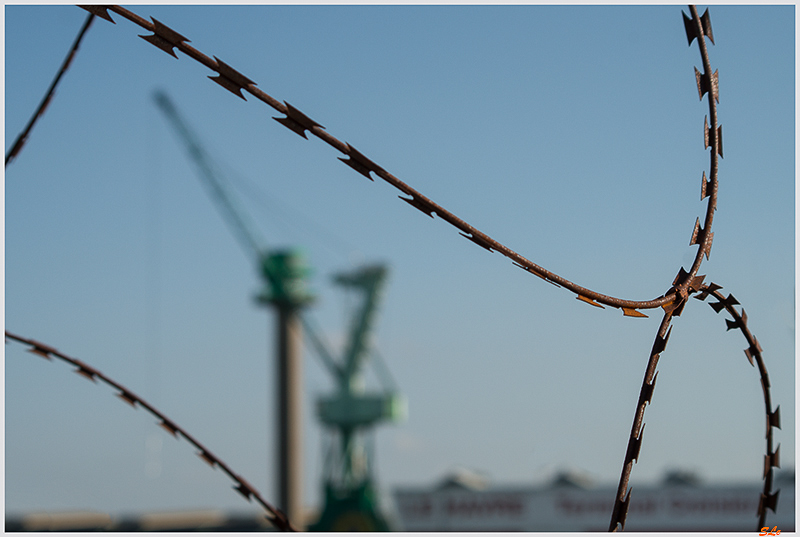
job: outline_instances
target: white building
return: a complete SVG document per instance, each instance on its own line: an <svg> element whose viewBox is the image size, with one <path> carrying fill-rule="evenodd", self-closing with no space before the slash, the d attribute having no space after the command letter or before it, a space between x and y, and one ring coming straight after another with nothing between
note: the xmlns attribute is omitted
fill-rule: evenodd
<svg viewBox="0 0 800 537"><path fill-rule="evenodd" d="M505 532L510 531L566 531L571 532L608 531L617 485L591 487L588 483L562 473L550 485L539 487L490 487L476 479L465 479L463 475L448 478L439 486L431 488L396 488L393 495L400 530L408 532L467 531ZM758 518L756 513L763 484L759 482L737 485L701 483L690 475L674 473L670 475L659 485L634 485L625 530L629 531L668 532L680 531L757 532ZM777 512L768 511L766 524L785 532L795 530L795 507L794 470L784 472L776 471L773 489L780 489Z"/></svg>

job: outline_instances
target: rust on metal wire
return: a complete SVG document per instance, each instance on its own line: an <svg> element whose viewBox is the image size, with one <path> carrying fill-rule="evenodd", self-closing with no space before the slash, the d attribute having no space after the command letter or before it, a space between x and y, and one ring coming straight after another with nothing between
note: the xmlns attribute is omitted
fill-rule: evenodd
<svg viewBox="0 0 800 537"><path fill-rule="evenodd" d="M174 49L182 43L188 42L188 39L160 22L156 19L151 17L154 26L153 35L145 36L139 36L177 59Z"/></svg>
<svg viewBox="0 0 800 537"><path fill-rule="evenodd" d="M373 172L379 174L383 169L368 158L358 151L348 143L346 144L347 150L345 153L348 157L347 159L339 157L339 160L346 164L356 171L372 181L374 181L369 172Z"/></svg>
<svg viewBox="0 0 800 537"><path fill-rule="evenodd" d="M623 467L615 499L609 530L613 532L624 530L632 489L628 487L631 473L634 462L638 460L639 452L641 448L645 408L652 399L657 374L656 370L661 353L665 349L671 330L672 312L665 311L657 334L651 350L641 387L633 422L623 463Z"/></svg>
<svg viewBox="0 0 800 537"><path fill-rule="evenodd" d="M215 56L217 67L218 76L209 76L209 78L234 94L245 100L242 90L255 83L225 63Z"/></svg>
<svg viewBox="0 0 800 537"><path fill-rule="evenodd" d="M111 6L105 5L79 5L77 6L87 11L93 15L103 19L113 24L117 24L108 13L108 8Z"/></svg>
<svg viewBox="0 0 800 537"><path fill-rule="evenodd" d="M283 101L287 109L286 113L286 117L282 118L276 117L272 118L304 138L307 139L305 131L312 131L316 127L324 129L320 124L310 118L288 103L288 102Z"/></svg>
<svg viewBox="0 0 800 537"><path fill-rule="evenodd" d="M223 462L215 456L202 444L182 428L154 407L132 392L94 368L77 359L68 356L51 347L34 340L25 338L5 331L6 338L29 346L29 352L51 359L55 357L78 368L76 372L96 382L101 381L118 391L117 396L136 409L139 405L159 420L159 425L176 438L182 437L200 451L200 456L213 467L218 467L237 483L234 488L249 500L255 499L265 510L268 514L267 519L282 531L296 531L283 512L264 500L254 487L233 471Z"/></svg>
<svg viewBox="0 0 800 537"><path fill-rule="evenodd" d="M701 293L694 297L704 302L709 296L714 298L718 301L709 303L716 313L720 313L723 309L731 315L732 319L726 319L727 330L738 329L746 339L748 346L744 351L749 363L753 366L757 366L760 374L766 413L766 454L764 460L764 486L760 499L757 514L759 518L758 528L764 527L766 521L767 508L775 512L777 505L779 491L772 492L773 468L780 467L779 460L779 446L773 451L773 428L780 428L780 409L779 405L773 412L771 399L769 378L762 355L762 349L756 338L748 328L747 317L743 308L739 311L734 307L741 304L730 294L726 297L720 290L721 286L712 283L701 289Z"/></svg>

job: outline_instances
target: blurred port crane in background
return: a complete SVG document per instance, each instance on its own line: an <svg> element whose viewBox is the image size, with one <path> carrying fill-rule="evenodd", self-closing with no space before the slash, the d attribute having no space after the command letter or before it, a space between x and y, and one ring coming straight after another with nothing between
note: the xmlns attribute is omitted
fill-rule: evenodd
<svg viewBox="0 0 800 537"><path fill-rule="evenodd" d="M181 116L166 93L158 90L153 97L181 139L216 205L243 247L256 263L265 286L257 298L258 302L275 308L278 315L277 330L278 400L277 413L278 453L276 462L279 474L278 489L279 506L292 521L302 521L302 372L301 347L304 328L320 358L336 380L337 393L318 402L318 416L323 425L330 429L333 437L325 458L324 498L325 504L322 515L313 528L320 531L340 530L383 531L390 529L385 517L379 513L377 490L373 482L371 451L365 441L365 433L381 421L401 419L405 413L405 403L401 396L390 390L392 382L385 369L381 378L386 388L385 393L365 394L364 367L368 362L370 336L388 271L384 265L367 266L350 273L339 274L333 279L336 284L363 293L363 306L354 314L349 341L340 365L308 321L301 318L301 310L313 301L314 297L307 289L307 278L310 272L301 251L297 249L274 250L267 248L245 212L238 206L220 171Z"/></svg>

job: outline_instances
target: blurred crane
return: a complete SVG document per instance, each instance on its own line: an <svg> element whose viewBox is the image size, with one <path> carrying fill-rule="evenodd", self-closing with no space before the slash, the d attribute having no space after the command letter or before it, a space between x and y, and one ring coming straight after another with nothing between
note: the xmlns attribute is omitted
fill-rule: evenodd
<svg viewBox="0 0 800 537"><path fill-rule="evenodd" d="M197 167L200 176L237 239L259 267L264 287L257 297L258 302L273 307L277 314L277 394L278 398L277 433L278 507L300 528L302 518L302 366L300 348L302 340L302 326L298 313L314 299L305 286L310 272L300 251L295 249L268 250L264 242L228 193L223 177L178 113L174 105L164 92L156 92L154 99L186 146L191 159Z"/></svg>
<svg viewBox="0 0 800 537"><path fill-rule="evenodd" d="M325 462L324 492L325 504L319 520L309 528L313 531L388 531L390 527L379 506L378 492L374 482L371 448L365 441L374 427L382 421L398 421L406 415L406 402L395 390L386 369L378 370L384 385L383 392L366 393L364 371L370 355L370 336L388 271L384 265L372 265L350 273L336 275L334 282L342 286L362 293L363 301L353 318L347 343L341 361L337 364L312 330L308 332L312 342L331 369L337 382L337 391L331 396L320 398L317 403L317 415L332 436Z"/></svg>
<svg viewBox="0 0 800 537"><path fill-rule="evenodd" d="M318 355L336 380L336 393L317 401L317 415L332 437L326 456L323 481L325 504L320 518L310 529L317 531L385 531L391 528L380 511L377 488L374 483L372 455L366 440L369 432L380 422L401 420L406 414L406 402L396 391L385 366L377 371L385 389L381 392L366 393L364 373L370 356L370 336L388 271L384 265L367 266L353 272L336 275L333 282L347 289L362 293L363 302L353 317L348 342L340 361L336 360L305 317L300 315L302 309L313 301L313 297L306 289L306 279L309 273L302 255L297 249L269 250L244 212L235 203L223 178L165 93L157 92L154 99L185 144L200 176L237 239L259 268L265 286L257 298L260 303L274 307L278 314L278 436L279 506L297 527L302 527L301 373L300 348L303 327Z"/></svg>

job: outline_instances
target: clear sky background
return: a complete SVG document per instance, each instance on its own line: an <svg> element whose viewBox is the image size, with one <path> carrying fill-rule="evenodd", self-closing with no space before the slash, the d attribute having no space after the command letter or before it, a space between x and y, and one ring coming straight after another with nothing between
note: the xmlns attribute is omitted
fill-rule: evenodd
<svg viewBox="0 0 800 537"><path fill-rule="evenodd" d="M444 221L428 217L397 199L398 192L378 179L374 184L336 160L340 154L315 138L305 141L270 118L279 114L256 99L241 100L206 78L214 73L179 52L176 60L136 36L148 33L117 15L117 25L96 18L50 107L5 175L5 327L83 360L139 394L199 439L271 500L275 501L273 313L253 303L260 279L199 182L185 150L151 99L154 89L167 91L215 159L230 170L245 206L272 247L303 246L313 269L312 286L319 299L310 312L328 340L341 346L355 301L331 283L331 274L379 261L392 268L373 341L410 404L407 422L381 427L375 438L380 487L430 486L458 466L486 473L495 484L542 484L563 468L583 471L599 483L617 483L648 354L661 318L661 309L640 320L591 306L471 243ZM689 269L697 247L688 245L696 218L706 214L699 187L710 162L702 141L707 102L698 99L693 67L702 65L696 43L688 47L679 6L639 7L133 6L134 13L159 20L190 39L192 46L233 66L278 100L288 101L396 176L533 262L601 293L642 301L666 292L681 266ZM783 426L776 434L784 468L795 464L795 7L712 6L711 67L719 72L723 150L713 249L700 272L742 302L763 350ZM229 478L201 462L186 441L171 439L146 412L122 404L106 385L93 385L60 362L48 363L14 342L5 345L5 505L8 513L85 509L116 513L205 508L259 511L231 490ZM674 325L659 373L633 483L657 481L670 469L696 470L706 481L760 482L764 452L764 406L758 372L746 362L746 341L706 304L692 299ZM5 6L5 149L28 121L88 14L75 6ZM310 350L305 355L305 499L315 506L321 497L322 437L313 402L334 384Z"/></svg>

